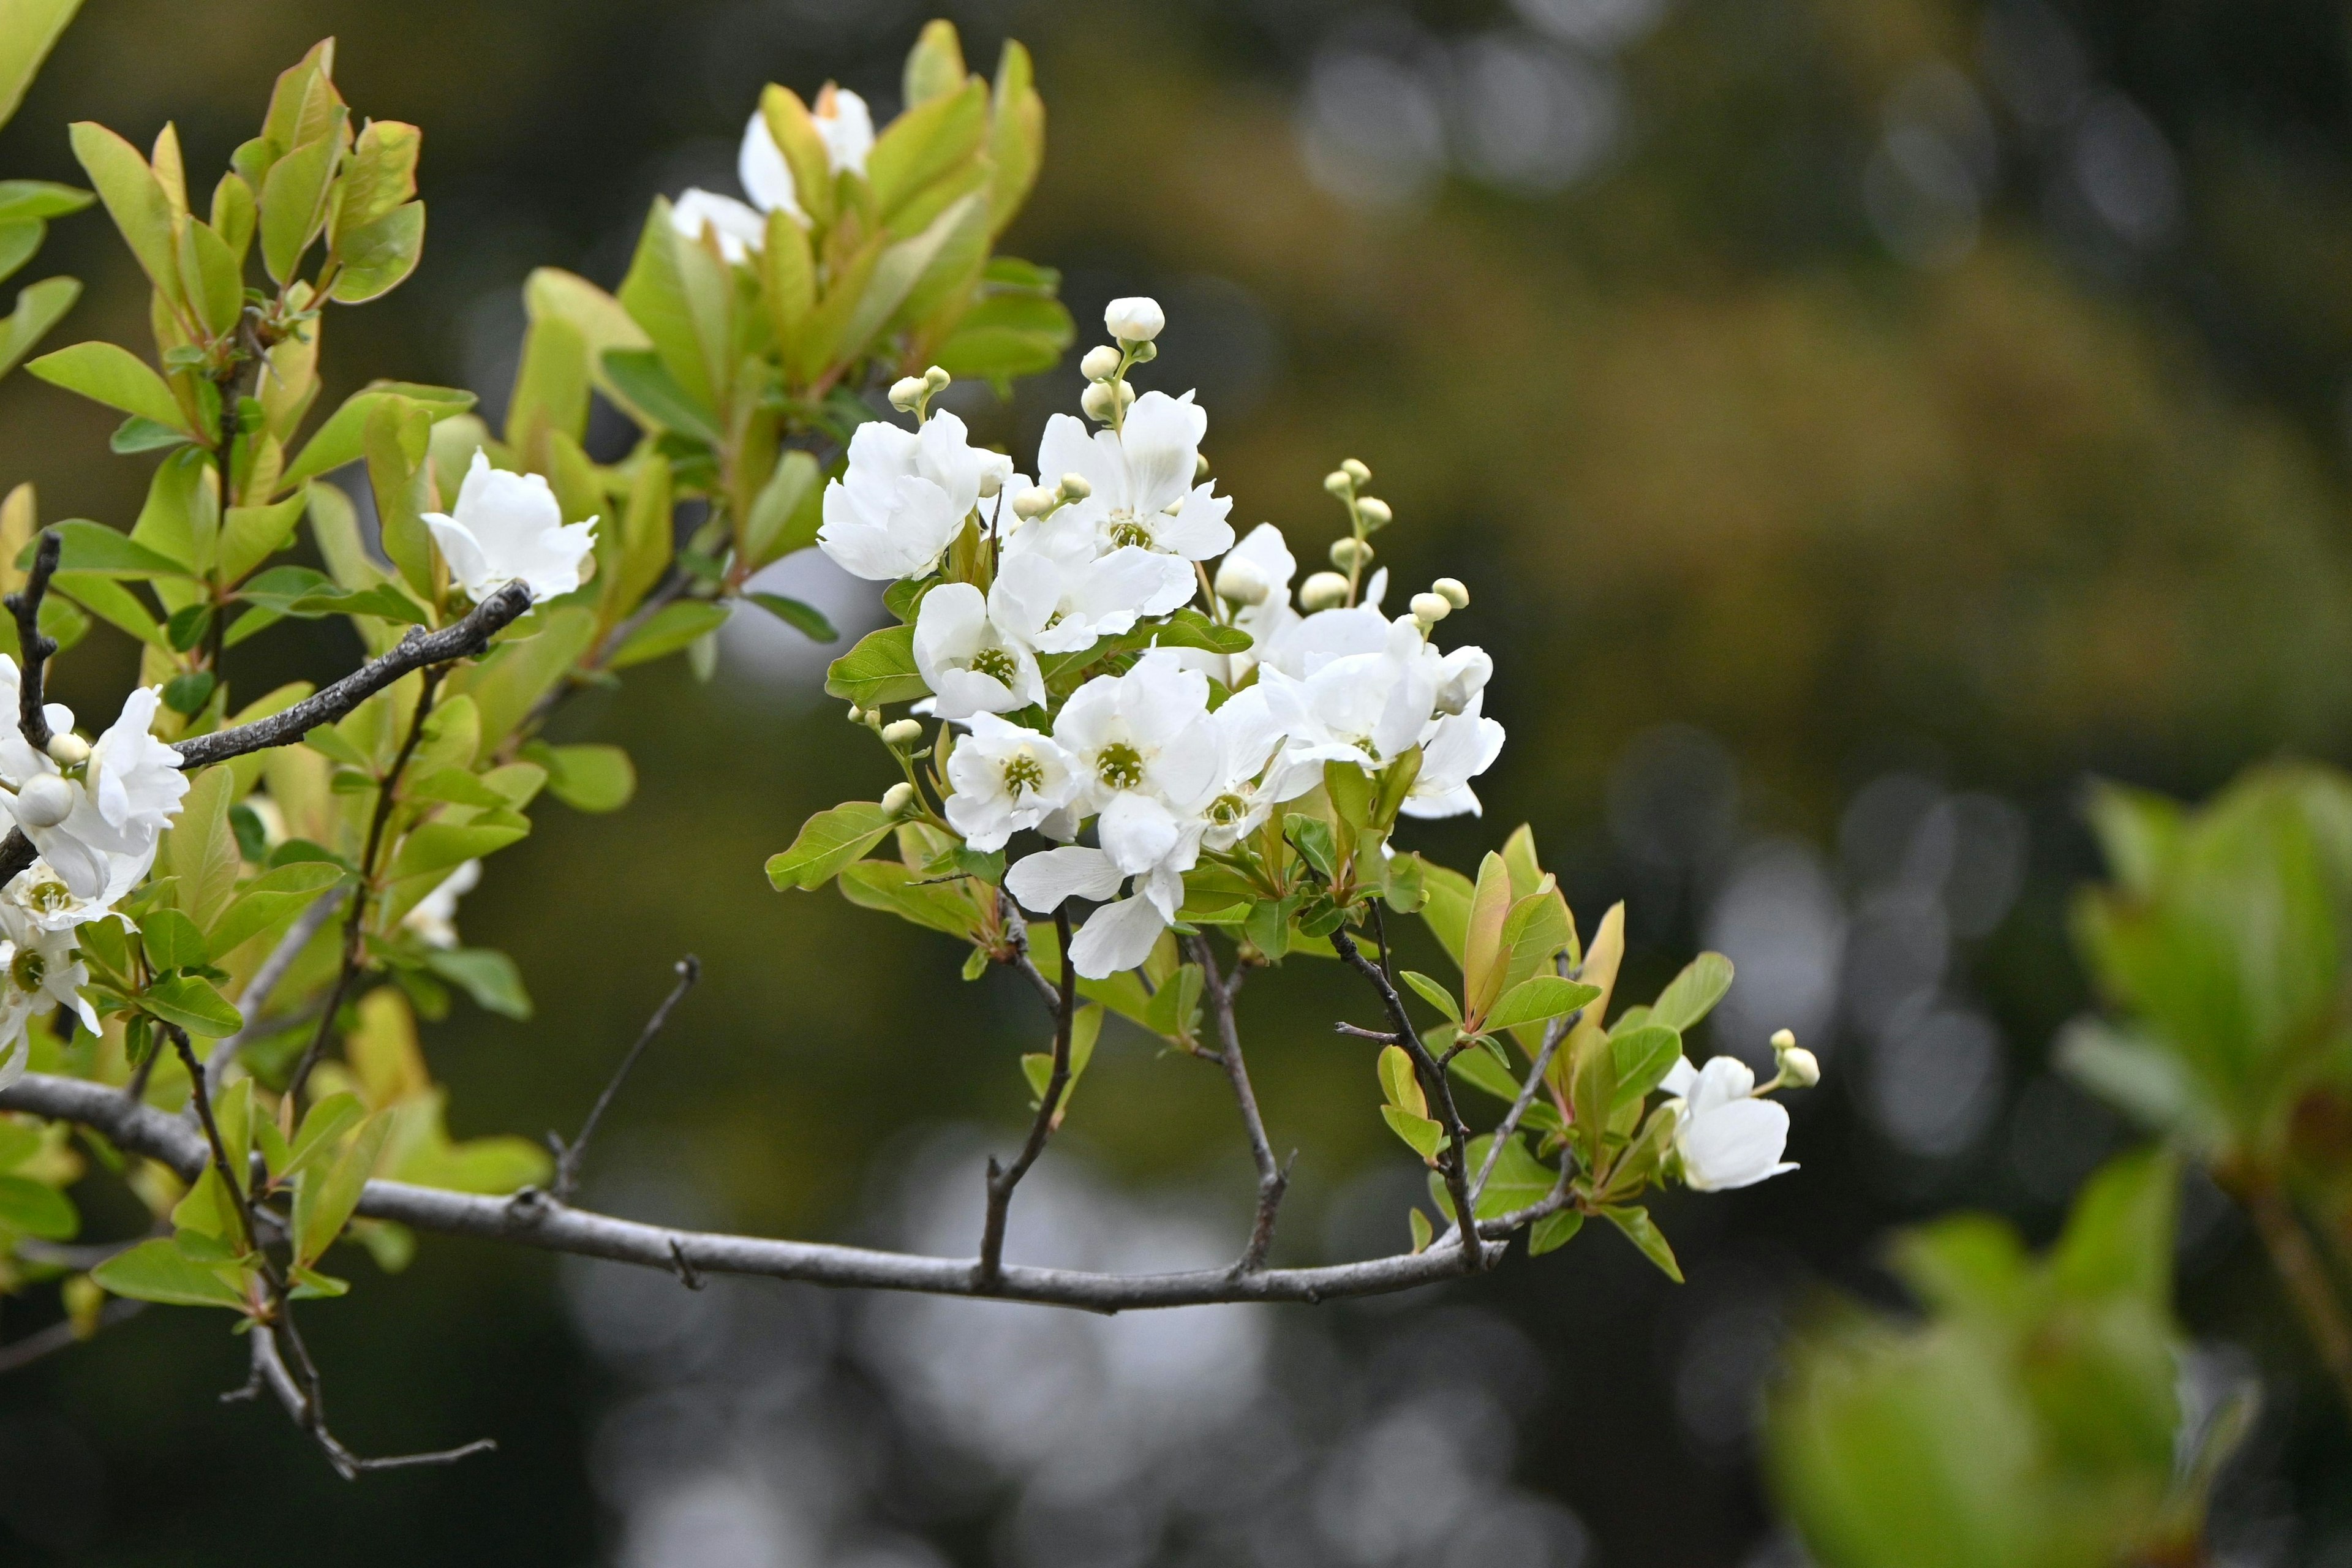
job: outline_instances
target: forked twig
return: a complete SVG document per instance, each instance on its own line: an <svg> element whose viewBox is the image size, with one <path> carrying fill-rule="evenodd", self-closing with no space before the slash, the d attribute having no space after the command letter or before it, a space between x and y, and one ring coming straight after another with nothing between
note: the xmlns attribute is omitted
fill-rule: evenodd
<svg viewBox="0 0 2352 1568"><path fill-rule="evenodd" d="M551 1131L548 1141L557 1158L551 1185L551 1195L560 1203L568 1203L575 1188L580 1166L593 1133L626 1077L667 1021L672 1011L699 980L699 959L688 953L675 965L677 984L653 1013L631 1048L626 1052L589 1111L575 1140L567 1144ZM688 1270L681 1256L681 1271Z"/></svg>

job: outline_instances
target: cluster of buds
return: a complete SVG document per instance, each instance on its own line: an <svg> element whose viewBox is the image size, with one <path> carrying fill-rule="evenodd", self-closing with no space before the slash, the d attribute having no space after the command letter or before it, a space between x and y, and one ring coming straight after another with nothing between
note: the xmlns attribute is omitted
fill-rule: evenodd
<svg viewBox="0 0 2352 1568"><path fill-rule="evenodd" d="M1819 1084L1822 1073L1818 1058L1809 1050L1798 1045L1793 1031L1783 1028L1771 1035L1770 1041L1778 1065L1778 1076L1761 1093L1779 1087L1810 1088Z"/></svg>
<svg viewBox="0 0 2352 1568"><path fill-rule="evenodd" d="M1467 608L1469 595L1466 586L1456 578L1442 577L1433 582L1429 590L1412 596L1409 607L1425 634L1454 611Z"/></svg>
<svg viewBox="0 0 2352 1568"><path fill-rule="evenodd" d="M888 400L895 408L916 415L919 421L926 416L929 400L950 384L952 378L943 368L934 364L922 374L903 376L893 384L888 392Z"/></svg>
<svg viewBox="0 0 2352 1568"><path fill-rule="evenodd" d="M1080 369L1089 384L1080 400L1081 410L1089 419L1116 427L1138 395L1125 378L1130 367L1157 358L1156 339L1165 326L1164 314L1156 301L1141 296L1113 300L1105 310L1105 326L1118 342L1095 347L1081 359Z"/></svg>
<svg viewBox="0 0 2352 1568"><path fill-rule="evenodd" d="M1081 475L1073 472L1063 474L1056 485L1030 487L1013 498L1012 505L1016 517L1024 521L1032 521L1050 514L1063 505L1085 500L1092 494L1092 484Z"/></svg>

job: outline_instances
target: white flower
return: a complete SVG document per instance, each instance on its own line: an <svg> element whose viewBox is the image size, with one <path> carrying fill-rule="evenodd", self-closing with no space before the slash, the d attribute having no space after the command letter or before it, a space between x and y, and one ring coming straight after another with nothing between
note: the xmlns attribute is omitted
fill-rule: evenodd
<svg viewBox="0 0 2352 1568"><path fill-rule="evenodd" d="M1003 847L1013 832L1037 826L1048 816L1068 806L1076 792L1076 779L1067 754L1052 738L982 711L970 718L971 732L957 741L946 767L952 792L944 802L947 819L974 849L988 853Z"/></svg>
<svg viewBox="0 0 2352 1568"><path fill-rule="evenodd" d="M145 874L150 861L132 856L109 855L107 882L93 898L78 897L56 869L40 858L8 884L5 897L29 921L45 930L65 931L113 913L113 906L130 893Z"/></svg>
<svg viewBox="0 0 2352 1568"><path fill-rule="evenodd" d="M964 423L951 413L939 412L912 432L883 420L860 425L851 440L847 472L825 489L818 544L827 556L854 574L877 582L924 575L954 540L986 488L997 490L1013 474L1009 458L970 446Z"/></svg>
<svg viewBox="0 0 2352 1568"><path fill-rule="evenodd" d="M749 119L739 152L738 175L751 204L764 213L782 210L805 227L810 220L799 202L793 174L769 130L764 114L756 109ZM845 169L863 174L875 137L869 108L858 94L827 84L811 108L811 118L826 149L829 167L836 174Z"/></svg>
<svg viewBox="0 0 2352 1568"><path fill-rule="evenodd" d="M152 864L158 840L189 787L177 753L149 732L160 701L160 688L142 688L131 692L117 721L94 744L78 779L64 778L47 758L34 753L11 726L10 745L0 743L0 768L8 769L16 788L0 791L16 824L79 900L118 898L137 883ZM0 711L13 710L21 678L14 662L0 656Z"/></svg>
<svg viewBox="0 0 2352 1568"><path fill-rule="evenodd" d="M1104 847L1130 875L1162 858L1154 843L1175 836L1174 813L1192 811L1214 791L1221 761L1217 735L1207 709L1207 682L1200 673L1183 668L1172 650L1148 651L1123 675L1097 677L1070 696L1055 722L1055 737L1071 755L1080 774L1080 814L1118 812L1100 827ZM1151 824L1155 815L1165 829Z"/></svg>
<svg viewBox="0 0 2352 1568"><path fill-rule="evenodd" d="M1167 615L1192 596L1192 573L1181 560L1128 546L1094 559L1073 558L1037 549L1015 553L1009 545L990 594L991 615L999 629L1045 653L1077 652L1101 638L1130 630L1140 616ZM1022 530L1015 540L1036 534L1051 524L1037 524Z"/></svg>
<svg viewBox="0 0 2352 1568"><path fill-rule="evenodd" d="M46 1006L63 1006L75 1011L91 1035L101 1033L100 1022L91 1003L80 993L89 981L87 970L78 958L73 931L49 929L32 920L23 908L12 900L0 900L0 1014L16 1032L24 1028L25 1016Z"/></svg>
<svg viewBox="0 0 2352 1568"><path fill-rule="evenodd" d="M1301 619L1290 601L1292 583L1297 564L1280 530L1272 523L1260 523L1226 555L1219 572L1239 566L1267 584L1268 591L1259 602L1243 605L1234 615L1234 624L1253 637L1253 651L1240 657L1255 662L1280 634Z"/></svg>
<svg viewBox="0 0 2352 1568"><path fill-rule="evenodd" d="M1136 880L1136 892L1103 904L1087 921L1071 942L1069 960L1080 976L1098 980L1144 963L1182 900L1182 873L1163 868ZM1026 857L1010 868L1004 885L1024 908L1039 914L1050 913L1069 897L1111 900L1126 879L1110 856L1100 849L1066 847Z"/></svg>
<svg viewBox="0 0 2352 1568"><path fill-rule="evenodd" d="M1465 645L1440 658L1436 679L1435 706L1442 714L1461 714L1474 710L1493 672L1493 659L1479 647Z"/></svg>
<svg viewBox="0 0 2352 1568"><path fill-rule="evenodd" d="M992 605L971 584L953 583L939 585L925 595L918 611L913 636L913 653L924 681L935 694L932 710L940 718L961 721L982 713L999 713L1045 702L1045 692L1034 651L1019 637L1007 636L992 614Z"/></svg>
<svg viewBox="0 0 2352 1568"><path fill-rule="evenodd" d="M1165 326L1164 312L1157 301L1150 297L1124 297L1111 301L1105 312L1105 327L1116 338L1128 342L1154 341Z"/></svg>
<svg viewBox="0 0 2352 1568"><path fill-rule="evenodd" d="M478 603L511 580L523 582L534 600L562 595L580 587L582 563L593 549L596 517L570 526L562 523L561 507L544 477L493 468L484 449L478 447L451 514L425 513L423 519L446 559L455 580Z"/></svg>
<svg viewBox="0 0 2352 1568"><path fill-rule="evenodd" d="M457 947L460 941L454 923L459 899L478 885L483 872L478 858L463 862L411 909L402 919L402 927L434 948L446 950Z"/></svg>
<svg viewBox="0 0 2352 1568"><path fill-rule="evenodd" d="M1198 808L1203 847L1213 850L1226 850L1263 825L1276 804L1313 788L1314 777L1304 772L1286 777L1284 770L1269 770L1266 765L1284 742L1283 731L1271 713L1263 688L1252 687L1233 694L1210 718L1220 742L1221 777L1206 802Z"/></svg>
<svg viewBox="0 0 2352 1568"><path fill-rule="evenodd" d="M763 248L767 225L760 213L740 200L691 186L681 193L670 209L672 227L689 239L700 241L707 227L715 234L722 258L730 264L740 264Z"/></svg>
<svg viewBox="0 0 2352 1568"><path fill-rule="evenodd" d="M1686 1185L1697 1191L1720 1191L1745 1187L1798 1167L1781 1160L1790 1123L1786 1110L1772 1100L1753 1097L1754 1073L1735 1057L1718 1055L1709 1059L1702 1069L1693 1069L1686 1058L1678 1061L1662 1085L1677 1107L1678 1123L1674 1139Z"/></svg>
<svg viewBox="0 0 2352 1568"><path fill-rule="evenodd" d="M1091 535L1097 554L1129 544L1192 561L1207 560L1232 549L1231 499L1214 496L1213 483L1193 484L1200 442L1206 431L1206 415L1188 393L1179 399L1153 391L1137 399L1117 431L1105 428L1089 435L1079 421L1063 414L1050 417L1039 449L1039 475L1076 474L1088 483L1090 492L1059 510L1036 531L1062 540Z"/></svg>
<svg viewBox="0 0 2352 1568"><path fill-rule="evenodd" d="M1468 781L1484 773L1496 758L1506 738L1501 723L1480 715L1483 696L1473 696L1465 711L1437 718L1421 742L1423 752L1420 769L1401 807L1403 815L1419 818L1436 818L1462 815L1480 815L1483 809Z"/></svg>
<svg viewBox="0 0 2352 1568"><path fill-rule="evenodd" d="M1286 770L1319 771L1324 763L1342 760L1370 770L1381 769L1420 742L1429 721L1435 690L1435 661L1429 658L1419 628L1409 616L1381 627L1379 650L1321 655L1302 659L1303 679L1271 662L1261 668L1260 684L1275 718L1288 737L1281 765ZM1340 646L1354 646L1368 629L1360 611L1324 611L1303 625L1347 634Z"/></svg>

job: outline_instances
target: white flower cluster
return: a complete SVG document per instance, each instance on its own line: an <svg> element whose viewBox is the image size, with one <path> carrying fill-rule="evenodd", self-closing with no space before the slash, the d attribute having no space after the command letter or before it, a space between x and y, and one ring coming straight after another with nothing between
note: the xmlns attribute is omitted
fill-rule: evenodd
<svg viewBox="0 0 2352 1568"><path fill-rule="evenodd" d="M924 579L945 568L969 527L982 547L988 585L957 580L930 585L917 610L911 645L933 716L968 727L946 763L945 817L975 850L999 850L1015 831L1035 828L1066 846L1015 862L1005 886L1027 910L1047 913L1073 896L1106 902L1076 939L1077 971L1095 979L1141 963L1184 900L1183 878L1204 850L1227 850L1265 822L1276 805L1313 791L1332 762L1379 772L1419 747L1421 766L1402 811L1424 818L1479 811L1470 782L1496 760L1504 731L1480 710L1493 661L1475 646L1441 653L1429 640L1433 625L1468 595L1418 595L1412 615L1384 616L1385 571L1366 581L1318 573L1292 603L1297 563L1279 529L1264 523L1236 544L1228 499L1202 480L1206 414L1189 395L1131 394L1125 370L1151 357L1163 316L1150 300L1118 300L1105 318L1118 343L1087 355L1087 412L1102 428L1057 414L1046 425L1033 486L1004 457L971 447L965 425L951 413L929 412L917 433L877 421L856 431L845 477L827 486L818 544L837 564L868 580ZM1247 651L1225 655L1193 647L1148 647L1123 672L1097 674L1050 711L1046 666L1194 605L1212 620L1250 634ZM904 382L905 405L922 413L944 375ZM1371 553L1358 537L1334 549L1360 566ZM1091 818L1098 848L1073 844Z"/></svg>
<svg viewBox="0 0 2352 1568"><path fill-rule="evenodd" d="M74 735L75 715L62 704L47 703L43 710L54 735L47 753L36 750L13 721L0 734L0 806L39 851L39 859L0 891L0 1085L25 1071L26 1027L36 1010L46 1005L73 1007L94 1034L100 1026L94 1009L80 994L89 975L76 955L78 928L105 916L142 880L155 858L158 844L188 788L178 753L151 734L161 689L150 687L131 692L117 721L93 743ZM0 715L12 720L20 703L21 676L16 661L0 655Z"/></svg>

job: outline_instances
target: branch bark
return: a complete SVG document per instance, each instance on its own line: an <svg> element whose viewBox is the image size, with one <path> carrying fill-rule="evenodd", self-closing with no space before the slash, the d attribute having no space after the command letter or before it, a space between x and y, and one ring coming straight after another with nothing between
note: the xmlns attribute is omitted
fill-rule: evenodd
<svg viewBox="0 0 2352 1568"><path fill-rule="evenodd" d="M992 1288L981 1288L974 1260L918 1256L847 1246L672 1229L572 1208L539 1194L486 1197L379 1180L366 1184L356 1212L432 1234L467 1237L633 1264L676 1275L682 1261L698 1273L756 1276L837 1287L1019 1300L1104 1312L1236 1302L1316 1302L1403 1290L1459 1277L1463 1265L1452 1248L1310 1268L1268 1269L1239 1276L1227 1268L1138 1276L1002 1264ZM125 1100L116 1089L86 1080L32 1072L0 1092L0 1108L89 1125L120 1148L159 1160L185 1179L194 1179L209 1158L201 1135L174 1115ZM1479 1250L1486 1267L1499 1261L1507 1246L1495 1241Z"/></svg>
<svg viewBox="0 0 2352 1568"><path fill-rule="evenodd" d="M24 737L36 752L45 753L53 736L45 712L44 671L46 661L58 651L58 643L39 632L39 610L61 556L61 536L53 529L43 531L28 577L21 591L6 595L4 603L15 618L20 647L20 699L19 725Z"/></svg>
<svg viewBox="0 0 2352 1568"><path fill-rule="evenodd" d="M1068 1083L1075 1016L1076 972L1071 954L1072 927L1066 901L1055 913L1061 972L1054 1009L1055 1029L1051 1072L1024 1147L1010 1167L1001 1168L992 1157L987 1171L987 1204L980 1257L972 1273L975 1289L989 1293L1003 1277L1002 1253L1013 1193L1041 1153L1051 1134Z"/></svg>
<svg viewBox="0 0 2352 1568"><path fill-rule="evenodd" d="M1286 1190L1287 1173L1274 1155L1244 1058L1233 999L1234 986L1222 975L1206 936L1191 938L1192 954L1202 969L1203 988L1219 1029L1222 1064L1231 1084L1249 1142L1258 1177L1258 1202L1251 1235L1234 1270L1237 1275L1254 1273L1263 1268L1274 1237L1279 1207Z"/></svg>

